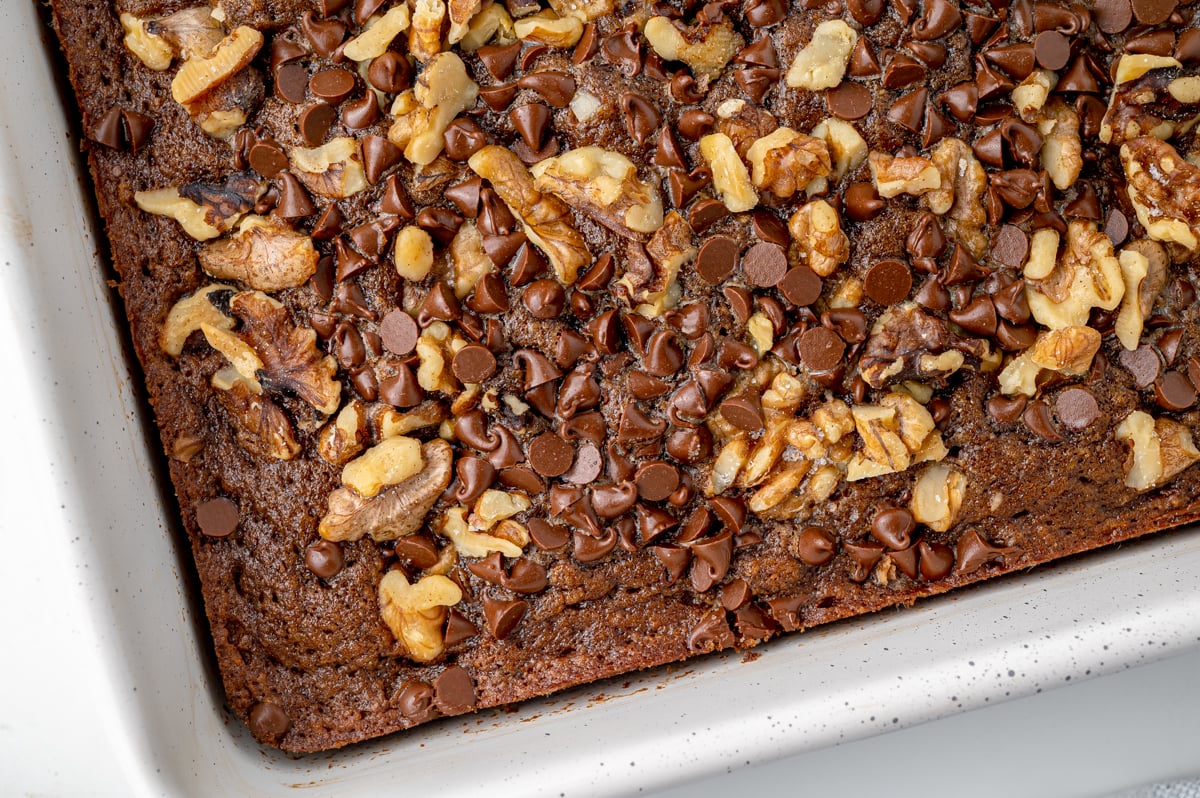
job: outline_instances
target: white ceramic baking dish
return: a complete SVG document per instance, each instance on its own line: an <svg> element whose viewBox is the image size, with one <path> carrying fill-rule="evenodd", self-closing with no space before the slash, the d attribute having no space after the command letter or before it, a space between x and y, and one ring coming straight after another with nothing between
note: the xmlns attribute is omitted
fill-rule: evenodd
<svg viewBox="0 0 1200 798"><path fill-rule="evenodd" d="M1192 587L1200 566L1200 534L1185 530L1021 574L945 597L775 641L747 655L730 654L579 689L505 711L454 719L331 754L295 758L261 747L224 711L199 604L191 599L190 561L160 467L161 457L116 324L115 292L106 284L84 178L44 47L42 22L33 3L16 3L0 31L0 105L7 113L0 127L0 241L12 328L31 343L18 353L18 365L47 430L45 455L55 466L61 519L48 533L71 537L63 567L80 573L75 600L87 609L104 661L95 697L128 778L137 794L295 796L297 787L328 796L375 794L403 783L406 795L577 795L625 794L879 733L1193 649L1200 638L1200 592Z"/></svg>

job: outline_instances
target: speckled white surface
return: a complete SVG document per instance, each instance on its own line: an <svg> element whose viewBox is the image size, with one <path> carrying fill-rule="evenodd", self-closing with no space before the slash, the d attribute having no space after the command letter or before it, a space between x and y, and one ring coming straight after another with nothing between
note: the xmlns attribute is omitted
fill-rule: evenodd
<svg viewBox="0 0 1200 798"><path fill-rule="evenodd" d="M54 730L69 747L102 736L112 756L96 767L98 780L118 774L130 793L149 795L288 794L300 784L324 795L360 795L402 780L411 794L473 795L486 786L490 796L625 794L874 735L1200 648L1200 533L1174 533L921 604L773 642L748 657L732 653L668 671L581 689L507 713L490 712L329 755L296 759L261 749L223 712L196 607L185 598L188 569L162 485L154 477L156 460L113 321L112 296L97 268L72 146L43 56L34 6L21 3L0 31L0 108L24 110L0 117L0 261L5 279L2 351L16 352L16 397L3 404L3 414L22 459L11 457L3 479L7 552L1 559L6 639L22 639L30 651L66 649L78 656L30 657L3 665L0 751L21 751L20 762L0 760L0 772L66 766L60 756L2 743ZM27 679L45 685L50 673L62 694L32 696L21 689ZM15 557L13 535L37 536Z"/></svg>

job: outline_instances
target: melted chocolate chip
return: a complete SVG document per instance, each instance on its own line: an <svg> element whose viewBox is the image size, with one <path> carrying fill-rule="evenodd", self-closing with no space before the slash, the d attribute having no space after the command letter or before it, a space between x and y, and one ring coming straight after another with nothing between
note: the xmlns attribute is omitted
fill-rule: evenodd
<svg viewBox="0 0 1200 798"><path fill-rule="evenodd" d="M196 521L202 534L214 538L224 538L232 534L238 527L240 523L240 517L237 505L228 498L219 497L200 502L196 505L195 510Z"/></svg>

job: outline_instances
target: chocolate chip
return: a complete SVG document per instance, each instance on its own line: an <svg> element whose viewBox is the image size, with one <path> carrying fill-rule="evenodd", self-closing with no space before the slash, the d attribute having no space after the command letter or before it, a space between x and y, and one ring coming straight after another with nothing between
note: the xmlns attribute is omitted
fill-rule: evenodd
<svg viewBox="0 0 1200 798"><path fill-rule="evenodd" d="M1133 14L1142 25L1156 25L1165 22L1175 11L1178 5L1177 0L1133 0L1132 5Z"/></svg>
<svg viewBox="0 0 1200 798"><path fill-rule="evenodd" d="M1066 66L1070 57L1070 40L1060 32L1051 30L1038 34L1034 43L1036 60L1043 68L1055 71L1059 70Z"/></svg>
<svg viewBox="0 0 1200 798"><path fill-rule="evenodd" d="M854 20L864 27L871 26L880 20L884 13L886 6L883 0L846 0L846 9Z"/></svg>
<svg viewBox="0 0 1200 798"><path fill-rule="evenodd" d="M889 548L895 550L907 549L911 544L911 536L916 527L914 516L908 509L900 507L893 507L879 511L872 520L870 528L870 535Z"/></svg>
<svg viewBox="0 0 1200 798"><path fill-rule="evenodd" d="M748 394L742 394L725 400L720 404L718 409L723 418L735 427L750 432L756 432L763 429L764 423L762 411L760 403L755 396Z"/></svg>
<svg viewBox="0 0 1200 798"><path fill-rule="evenodd" d="M1021 416L1025 409L1028 401L1024 395L1019 395L1008 397L997 394L988 399L986 403L986 411L993 420L1000 423L1011 423Z"/></svg>
<svg viewBox="0 0 1200 798"><path fill-rule="evenodd" d="M240 522L239 512L236 504L228 498L220 497L199 502L195 507L196 521L202 534L210 537L221 538L229 536L237 529Z"/></svg>
<svg viewBox="0 0 1200 798"><path fill-rule="evenodd" d="M951 571L954 564L954 550L944 544L938 543L930 543L923 540L918 543L917 548L919 556L919 572L924 579L931 580L945 578Z"/></svg>
<svg viewBox="0 0 1200 798"><path fill-rule="evenodd" d="M1084 388L1076 387L1070 387L1061 392L1055 399L1055 413L1062 425L1071 431L1081 431L1092 425L1099 416L1100 412L1095 398L1091 392Z"/></svg>
<svg viewBox="0 0 1200 798"><path fill-rule="evenodd" d="M379 105L374 92L369 92L361 97L346 104L342 111L342 122L346 129L352 131L361 131L371 126L379 119L380 113Z"/></svg>
<svg viewBox="0 0 1200 798"><path fill-rule="evenodd" d="M276 704L264 701L254 704L249 713L248 725L252 733L257 739L268 742L276 742L285 735L290 728L290 719L287 713Z"/></svg>
<svg viewBox="0 0 1200 798"><path fill-rule="evenodd" d="M780 245L760 242L750 247L742 257L742 270L748 281L755 286L767 288L777 285L784 277L788 270L788 265L786 253Z"/></svg>
<svg viewBox="0 0 1200 798"><path fill-rule="evenodd" d="M708 113L699 109L689 109L680 115L678 123L678 129L681 135L690 140L697 141L711 130L715 124L715 117Z"/></svg>
<svg viewBox="0 0 1200 798"><path fill-rule="evenodd" d="M810 525L801 530L796 540L795 551L797 557L806 564L812 566L820 566L832 560L836 553L837 545L836 541L832 535L822 527Z"/></svg>
<svg viewBox="0 0 1200 798"><path fill-rule="evenodd" d="M1173 370L1167 372L1158 380L1154 384L1155 398L1160 407L1172 411L1179 411L1187 409L1195 404L1197 397L1196 389L1188 378L1182 372Z"/></svg>
<svg viewBox="0 0 1200 798"><path fill-rule="evenodd" d="M821 278L807 266L801 265L789 270L778 285L779 290L790 302L798 307L811 306L820 297L823 286Z"/></svg>
<svg viewBox="0 0 1200 798"><path fill-rule="evenodd" d="M923 127L928 95L927 89L920 88L902 96L896 99L886 113L887 119L896 125L913 133L920 133Z"/></svg>
<svg viewBox="0 0 1200 798"><path fill-rule="evenodd" d="M355 87L355 77L353 73L343 68L331 68L315 73L309 81L309 89L313 96L323 100L335 106L344 101L353 91Z"/></svg>
<svg viewBox="0 0 1200 798"><path fill-rule="evenodd" d="M452 371L459 380L464 383L481 383L496 372L497 364L496 360L492 353L484 346L477 344L467 344L454 355L452 362Z"/></svg>
<svg viewBox="0 0 1200 798"><path fill-rule="evenodd" d="M275 78L275 90L277 95L288 102L294 104L299 104L305 101L309 78L308 70L302 64L286 64L277 71Z"/></svg>
<svg viewBox="0 0 1200 798"><path fill-rule="evenodd" d="M1149 387L1157 379L1161 369L1161 362L1157 353L1148 345L1144 344L1133 350L1122 350L1118 357L1120 364L1133 376L1135 385L1141 389Z"/></svg>
<svg viewBox="0 0 1200 798"><path fill-rule="evenodd" d="M972 529L967 531L960 537L956 546L956 558L957 564L955 571L959 574L970 574L989 563L1003 561L1008 550L993 546L981 537L978 532Z"/></svg>
<svg viewBox="0 0 1200 798"><path fill-rule="evenodd" d="M567 107L576 90L576 84L573 78L564 72L553 70L546 70L524 75L516 82L520 88L532 90L543 97L552 107L561 108Z"/></svg>
<svg viewBox="0 0 1200 798"><path fill-rule="evenodd" d="M824 327L815 327L806 331L800 338L798 342L798 351L802 363L813 372L826 372L836 367L840 362L845 351L845 344L840 336L836 333Z"/></svg>
<svg viewBox="0 0 1200 798"><path fill-rule="evenodd" d="M881 213L885 207L885 202L877 194L873 183L869 182L851 184L845 192L843 201L846 213L853 221L864 222L873 219Z"/></svg>
<svg viewBox="0 0 1200 798"><path fill-rule="evenodd" d="M554 319L561 315L565 307L566 297L563 287L556 279L541 279L535 281L527 286L524 291L523 302L533 316L540 319Z"/></svg>
<svg viewBox="0 0 1200 798"><path fill-rule="evenodd" d="M880 64L868 39L860 36L855 44L850 57L847 71L850 76L859 78L870 77L880 74L881 70Z"/></svg>
<svg viewBox="0 0 1200 798"><path fill-rule="evenodd" d="M703 199L696 202L689 212L688 221L693 230L697 232L702 232L713 224L729 215L729 211L723 203L715 199Z"/></svg>
<svg viewBox="0 0 1200 798"><path fill-rule="evenodd" d="M487 45L478 49L476 54L491 76L498 81L502 81L508 78L512 73L522 48L522 42L516 41L507 45Z"/></svg>
<svg viewBox="0 0 1200 798"><path fill-rule="evenodd" d="M651 138L661 123L661 115L651 102L639 94L628 92L620 95L620 107L624 115L625 127L629 135L640 145L645 145Z"/></svg>
<svg viewBox="0 0 1200 798"><path fill-rule="evenodd" d="M529 443L528 450L529 463L537 473L547 477L559 477L570 469L574 459L574 448L566 441L554 433L546 432L536 437Z"/></svg>
<svg viewBox="0 0 1200 798"><path fill-rule="evenodd" d="M881 260L871 267L864 278L863 288L867 296L884 307L899 303L908 297L913 285L912 273L908 266L900 260Z"/></svg>
<svg viewBox="0 0 1200 798"><path fill-rule="evenodd" d="M923 82L927 73L927 67L910 56L896 53L888 63L883 73L882 83L884 88L895 90L918 83Z"/></svg>
<svg viewBox="0 0 1200 798"><path fill-rule="evenodd" d="M371 134L363 137L361 141L364 169L368 183L373 185L379 182L387 171L400 162L403 153L401 149L383 136Z"/></svg>
<svg viewBox="0 0 1200 798"><path fill-rule="evenodd" d="M294 175L288 172L281 172L278 177L279 193L279 199L275 211L278 216L284 219L297 219L306 217L315 213L316 208L307 192Z"/></svg>
<svg viewBox="0 0 1200 798"><path fill-rule="evenodd" d="M443 133L443 138L446 156L454 161L464 162L481 149L488 143L488 137L478 123L471 119L459 118L450 123Z"/></svg>
<svg viewBox="0 0 1200 798"><path fill-rule="evenodd" d="M599 449L594 444L587 444L580 447L576 454L572 467L562 475L562 480L581 485L591 485L602 473L603 459Z"/></svg>
<svg viewBox="0 0 1200 798"><path fill-rule="evenodd" d="M412 86L413 69L406 57L396 52L389 51L372 60L368 68L367 79L371 86L377 90L389 94L399 94Z"/></svg>
<svg viewBox="0 0 1200 798"><path fill-rule="evenodd" d="M418 325L411 315L402 309L395 309L387 314L381 322L379 331L386 349L394 354L403 355L413 352L419 333Z"/></svg>
<svg viewBox="0 0 1200 798"><path fill-rule="evenodd" d="M996 333L997 325L996 309L992 298L985 295L975 297L963 307L952 311L948 314L951 321L965 330L978 336L989 337Z"/></svg>
<svg viewBox="0 0 1200 798"><path fill-rule="evenodd" d="M1049 406L1044 400L1039 399L1028 403L1021 417L1026 426L1042 439L1051 442L1059 442L1063 440L1062 436L1057 430L1052 419Z"/></svg>
<svg viewBox="0 0 1200 798"><path fill-rule="evenodd" d="M755 27L765 27L777 24L787 17L787 5L786 0L749 0L743 12L747 23Z"/></svg>
<svg viewBox="0 0 1200 798"><path fill-rule="evenodd" d="M724 236L716 236L705 242L700 248L696 262L696 269L700 276L708 283L714 285L719 284L729 278L736 267L738 255L738 245L731 239Z"/></svg>
<svg viewBox="0 0 1200 798"><path fill-rule="evenodd" d="M850 81L843 81L835 88L826 91L826 101L830 111L834 116L847 120L856 120L866 116L873 109L873 100L870 90L861 84Z"/></svg>
<svg viewBox="0 0 1200 798"><path fill-rule="evenodd" d="M514 127L531 150L540 150L550 128L551 112L547 106L539 103L530 103L513 108L509 112L509 117Z"/></svg>
<svg viewBox="0 0 1200 798"><path fill-rule="evenodd" d="M678 469L667 463L660 461L656 461L642 465L636 472L635 479L638 495L648 501L661 501L666 499L678 488L680 481L680 475Z"/></svg>
<svg viewBox="0 0 1200 798"><path fill-rule="evenodd" d="M337 542L321 539L309 545L305 551L305 564L312 573L323 579L331 578L341 571L344 565L344 558L341 546Z"/></svg>
<svg viewBox="0 0 1200 798"><path fill-rule="evenodd" d="M844 549L854 563L854 567L849 576L852 581L858 583L865 582L884 553L884 546L874 541L868 541L860 543L845 542Z"/></svg>
<svg viewBox="0 0 1200 798"><path fill-rule="evenodd" d="M990 256L996 261L1015 270L1022 268L1029 251L1029 239L1021 229L1012 225L1003 225L993 239L990 252Z"/></svg>
<svg viewBox="0 0 1200 798"><path fill-rule="evenodd" d="M473 709L476 703L475 682L464 668L457 665L451 665L444 669L434 682L433 687L435 692L434 701L438 709L445 714L456 714Z"/></svg>
<svg viewBox="0 0 1200 798"><path fill-rule="evenodd" d="M1128 238L1129 232L1129 223L1127 218L1121 210L1115 208L1110 211L1105 224L1104 232L1110 239L1114 246L1118 246Z"/></svg>
<svg viewBox="0 0 1200 798"><path fill-rule="evenodd" d="M699 592L705 592L724 579L728 572L733 552L732 537L727 531L714 537L692 544L691 549L693 558L690 576L693 587Z"/></svg>

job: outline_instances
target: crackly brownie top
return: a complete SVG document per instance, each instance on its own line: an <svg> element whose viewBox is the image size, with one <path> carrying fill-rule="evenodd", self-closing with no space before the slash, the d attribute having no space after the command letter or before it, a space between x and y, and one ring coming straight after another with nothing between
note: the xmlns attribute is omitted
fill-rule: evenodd
<svg viewBox="0 0 1200 798"><path fill-rule="evenodd" d="M1183 417L1196 402L1200 355L1187 333L1195 293L1187 275L1200 237L1200 169L1188 154L1200 105L1200 38L1192 9L1173 0L1100 0L1094 5L1022 0L767 0L639 3L614 0L360 0L188 3L119 1L126 45L159 91L128 96L88 124L90 138L112 149L155 155L160 184L135 186L136 207L187 235L192 274L158 319L161 354L202 381L205 402L236 437L239 470L305 463L307 512L284 521L312 578L335 588L350 546L370 547L381 567L374 602L390 636L384 655L442 667L434 684L406 681L400 707L413 719L470 708L477 699L455 654L480 636L502 642L519 631L559 561L585 567L618 556L643 558L692 602L729 611L689 633L692 651L750 642L801 625L788 595L753 595L730 565L770 542L806 569L835 568L849 580L946 580L1017 554L963 522L985 516L990 496L972 486L971 440L985 433L1029 448L1082 440L1120 452L1111 465L1128 496L1161 487L1200 457ZM185 512L209 547L234 543L246 510L217 483ZM287 732L288 715L264 698L249 715L255 733L270 740ZM206 456L202 431L176 431L171 450L179 468ZM192 157L164 159L152 145L182 135L161 121L182 111ZM961 395L985 409L980 427L957 427ZM845 495L859 497L853 526L828 509Z"/></svg>

